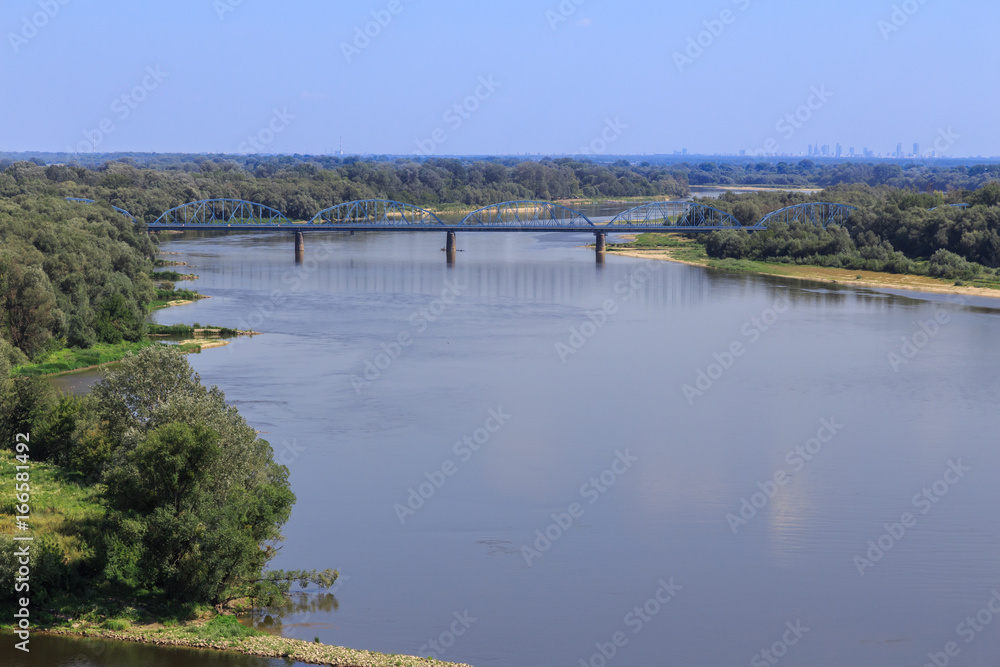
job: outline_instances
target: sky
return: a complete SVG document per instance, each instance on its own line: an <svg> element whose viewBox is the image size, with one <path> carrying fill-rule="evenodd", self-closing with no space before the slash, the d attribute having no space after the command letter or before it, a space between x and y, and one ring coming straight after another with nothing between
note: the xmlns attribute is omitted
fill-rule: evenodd
<svg viewBox="0 0 1000 667"><path fill-rule="evenodd" d="M0 151L255 153L335 153L362 154L470 155L561 154L663 154L685 149L693 153L801 154L815 143L889 154L897 147L959 157L1000 155L1000 125L997 121L1000 4L959 0L843 0L832 2L765 0L508 0L495 2L442 0L5 0L0 15Z"/></svg>

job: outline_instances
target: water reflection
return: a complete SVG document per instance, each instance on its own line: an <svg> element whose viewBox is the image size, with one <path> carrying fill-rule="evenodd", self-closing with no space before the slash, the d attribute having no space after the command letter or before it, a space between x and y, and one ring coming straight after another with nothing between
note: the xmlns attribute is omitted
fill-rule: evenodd
<svg viewBox="0 0 1000 667"><path fill-rule="evenodd" d="M282 607L255 610L253 614L241 617L240 621L271 634L295 637L297 631L300 636L303 629L319 627L331 627L329 623L310 623L310 619L314 618L317 614L330 614L339 610L340 606L336 596L331 593L318 593L299 592L289 595L288 604ZM294 617L294 623L286 624L284 619Z"/></svg>
<svg viewBox="0 0 1000 667"><path fill-rule="evenodd" d="M12 634L0 633L0 664L4 667L305 667L305 663L278 659L261 658L219 651L150 646L136 643L72 638L34 633L30 640L30 653L25 653L13 647L15 641Z"/></svg>

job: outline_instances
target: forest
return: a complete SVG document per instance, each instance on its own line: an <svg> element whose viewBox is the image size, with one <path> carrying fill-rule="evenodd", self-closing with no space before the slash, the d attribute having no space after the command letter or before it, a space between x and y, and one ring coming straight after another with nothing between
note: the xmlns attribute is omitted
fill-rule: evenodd
<svg viewBox="0 0 1000 667"><path fill-rule="evenodd" d="M769 212L788 206L811 201L830 201L858 207L843 226L831 226L825 229L801 223L769 225L766 232L724 231L695 237L713 258L787 262L839 268L925 275L966 282L981 276L996 276L1000 261L1000 182L994 181L976 190L928 194L889 186L841 185L810 196L797 193L772 193L724 194L720 199L702 201L731 213L744 224L752 224ZM966 207L949 206L958 203L970 205Z"/></svg>
<svg viewBox="0 0 1000 667"><path fill-rule="evenodd" d="M279 210L293 220L308 220L321 210L340 202L377 198L396 200L427 208L459 204L472 209L504 201L639 197L661 198L687 195L687 184L662 167L635 167L624 161L609 165L563 160L492 162L465 162L453 159L434 159L421 162L406 159L391 162L349 161L326 169L321 162L303 162L290 158L246 162L244 166L232 161L203 159L165 164L159 169L136 167L131 159L105 163L95 169L71 165L39 165L29 162L13 163L0 172L0 197L55 195L89 198L119 206L148 223L173 206L202 199L233 198L257 202Z"/></svg>

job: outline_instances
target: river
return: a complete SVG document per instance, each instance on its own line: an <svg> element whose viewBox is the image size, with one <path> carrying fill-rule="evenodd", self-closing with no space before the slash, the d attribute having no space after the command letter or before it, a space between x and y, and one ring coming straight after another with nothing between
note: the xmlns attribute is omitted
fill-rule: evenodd
<svg viewBox="0 0 1000 667"><path fill-rule="evenodd" d="M460 234L457 266L446 267L442 234L307 235L305 264L297 267L288 234L164 236L163 247L201 277L189 286L213 298L157 313L155 320L252 328L265 334L189 358L205 383L218 384L288 467L298 500L275 568L340 568L334 603L307 605L283 618L277 632L332 644L498 667L607 664L728 666L740 664L840 665L921 665L950 648L962 666L994 665L1000 642L989 605L1000 582L999 484L1000 320L999 302L795 282L612 256L597 267L586 234ZM173 658L169 652L143 648L152 657L56 663L80 665L236 665L215 656ZM64 660L81 651L68 641Z"/></svg>

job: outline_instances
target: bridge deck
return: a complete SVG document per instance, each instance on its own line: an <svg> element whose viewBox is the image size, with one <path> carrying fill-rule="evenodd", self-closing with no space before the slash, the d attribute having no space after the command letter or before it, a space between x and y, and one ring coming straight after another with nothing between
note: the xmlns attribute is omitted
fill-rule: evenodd
<svg viewBox="0 0 1000 667"><path fill-rule="evenodd" d="M575 233L698 233L738 229L734 227L702 227L628 226L622 225L608 226L598 223L593 226L583 227L548 226L468 226L456 225L434 226L404 225L363 225L304 224L191 224L187 225L165 224L151 224L146 228L150 231L253 231L340 232L471 232L475 233L490 232L552 232ZM754 228L743 227L749 231Z"/></svg>

